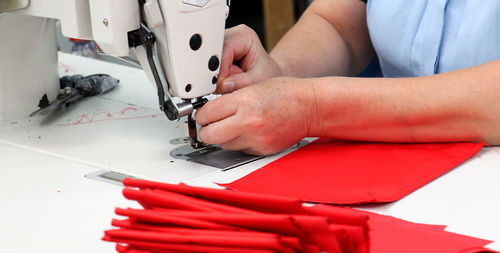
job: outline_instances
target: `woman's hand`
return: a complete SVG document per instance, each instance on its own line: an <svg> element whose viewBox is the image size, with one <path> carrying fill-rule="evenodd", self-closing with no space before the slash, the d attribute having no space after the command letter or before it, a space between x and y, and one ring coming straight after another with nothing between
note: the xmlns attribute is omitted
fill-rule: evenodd
<svg viewBox="0 0 500 253"><path fill-rule="evenodd" d="M230 93L234 91L265 80L282 75L281 69L275 61L271 58L262 45L256 33L248 27L243 25L240 25L226 30L220 70L218 87L216 92L223 94Z"/></svg>
<svg viewBox="0 0 500 253"><path fill-rule="evenodd" d="M203 127L199 130L199 136L202 141L209 144L219 144L224 150L241 150L246 153L260 155L274 154L293 145L308 135L316 109L315 94L310 84L313 79L301 79L280 77L268 80L258 85L253 85L223 96L209 102L196 112L196 122Z"/></svg>

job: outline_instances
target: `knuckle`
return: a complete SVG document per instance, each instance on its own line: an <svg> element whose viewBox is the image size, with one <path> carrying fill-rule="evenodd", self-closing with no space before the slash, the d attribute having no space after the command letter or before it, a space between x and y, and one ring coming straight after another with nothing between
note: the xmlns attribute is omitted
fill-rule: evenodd
<svg viewBox="0 0 500 253"><path fill-rule="evenodd" d="M248 26L244 24L242 24L237 26L238 30L248 36L257 37L257 33L251 28Z"/></svg>
<svg viewBox="0 0 500 253"><path fill-rule="evenodd" d="M251 30L251 28L244 24L240 24L234 27L239 31L246 31Z"/></svg>

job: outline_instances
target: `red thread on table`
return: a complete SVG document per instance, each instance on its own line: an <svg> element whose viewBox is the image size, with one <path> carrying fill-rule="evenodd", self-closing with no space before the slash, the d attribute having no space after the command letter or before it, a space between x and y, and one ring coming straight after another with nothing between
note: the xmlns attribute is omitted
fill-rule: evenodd
<svg viewBox="0 0 500 253"><path fill-rule="evenodd" d="M131 107L127 107L118 112L114 112L112 113L107 110L102 108L98 109L90 116L86 113L81 115L74 123L56 124L59 126L74 126L83 124L87 124L104 121L117 120L127 120L144 118L148 118L160 115L162 115L161 113L145 115L129 117L113 118L116 116L121 116L125 115L129 111L138 111L138 108ZM102 114L107 118L101 119L96 119L96 117L100 115Z"/></svg>
<svg viewBox="0 0 500 253"><path fill-rule="evenodd" d="M59 62L59 66L63 68L64 70L65 68L65 72L74 71L74 69L67 65L61 62Z"/></svg>
<svg viewBox="0 0 500 253"><path fill-rule="evenodd" d="M499 155L500 153L500 151L485 143L485 147L486 146L491 149L498 153Z"/></svg>

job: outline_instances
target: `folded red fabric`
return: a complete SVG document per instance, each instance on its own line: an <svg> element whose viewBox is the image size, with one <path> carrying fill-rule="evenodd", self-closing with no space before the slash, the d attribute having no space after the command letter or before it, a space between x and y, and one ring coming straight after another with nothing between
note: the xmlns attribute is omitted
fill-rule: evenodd
<svg viewBox="0 0 500 253"><path fill-rule="evenodd" d="M311 212L303 206L303 202L292 198L268 196L264 195L195 187L184 185L176 185L140 180L126 179L122 182L127 186L122 192L127 199L138 201L145 209L115 209L116 214L129 218L125 220L113 220L111 224L119 229L106 231L103 240L118 243L117 250L123 252L246 252L344 252L368 253L368 237L367 215L343 209L324 207L324 214Z"/></svg>
<svg viewBox="0 0 500 253"><path fill-rule="evenodd" d="M318 140L234 182L223 186L239 191L289 197L313 202L343 204L374 203L390 202L398 200L459 165L474 155L484 146L484 142L478 143L449 143L413 144L370 143Z"/></svg>
<svg viewBox="0 0 500 253"><path fill-rule="evenodd" d="M310 206L291 198L274 197L223 190L208 189L183 185L176 185L140 180L126 179L123 184L140 189L125 188L122 193L129 199L135 200L142 204L145 209L115 209L116 214L128 217L124 220L113 220L112 225L117 228L106 231L103 240L117 243L116 251L120 253L154 253L205 252L260 253L281 252L285 253L310 252L353 253L384 252L463 252L472 253L486 251L483 247L490 242L444 231L444 226L417 224L390 217L356 210L349 208L322 204Z"/></svg>
<svg viewBox="0 0 500 253"><path fill-rule="evenodd" d="M231 191L222 191L215 189L196 187L191 187L184 184L167 184L159 182L154 182L143 180L135 180L127 178L122 181L125 186L143 189L157 189L175 193L177 193L195 197L199 199L207 199L213 202L224 204L229 204L233 207L239 207L256 211L273 212L279 212L300 211L302 202L295 198L270 195L257 194L244 192L237 194Z"/></svg>

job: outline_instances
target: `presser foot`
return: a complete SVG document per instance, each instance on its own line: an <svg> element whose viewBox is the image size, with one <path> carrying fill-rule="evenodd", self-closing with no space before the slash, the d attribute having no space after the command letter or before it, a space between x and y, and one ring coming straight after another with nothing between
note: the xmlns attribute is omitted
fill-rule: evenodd
<svg viewBox="0 0 500 253"><path fill-rule="evenodd" d="M201 142L198 138L197 128L196 123L192 115L193 114L191 114L187 116L187 123L186 121L187 129L187 134L190 140L190 144L193 149L199 149L204 147L207 146L205 143Z"/></svg>

